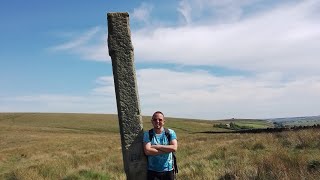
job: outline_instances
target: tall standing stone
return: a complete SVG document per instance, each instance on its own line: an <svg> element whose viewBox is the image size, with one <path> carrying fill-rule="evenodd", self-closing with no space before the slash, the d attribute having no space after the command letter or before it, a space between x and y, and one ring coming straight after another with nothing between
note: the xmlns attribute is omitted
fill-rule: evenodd
<svg viewBox="0 0 320 180"><path fill-rule="evenodd" d="M134 62L133 46L131 40L131 34L129 24L129 13L107 13L108 25L108 44L109 54L112 60L112 64L117 105L118 115L120 130L124 167L126 174L128 180L142 180L146 179L147 162L143 152L142 138L143 134L143 129L142 118L140 114L140 109Z"/></svg>

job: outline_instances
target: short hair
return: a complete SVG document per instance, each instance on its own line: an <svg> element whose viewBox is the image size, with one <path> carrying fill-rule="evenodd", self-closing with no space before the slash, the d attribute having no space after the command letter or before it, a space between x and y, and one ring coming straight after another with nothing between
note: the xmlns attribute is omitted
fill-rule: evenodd
<svg viewBox="0 0 320 180"><path fill-rule="evenodd" d="M163 115L164 118L164 114L160 111L157 111L153 113L152 118L153 119L155 118L153 117L157 114L159 114Z"/></svg>

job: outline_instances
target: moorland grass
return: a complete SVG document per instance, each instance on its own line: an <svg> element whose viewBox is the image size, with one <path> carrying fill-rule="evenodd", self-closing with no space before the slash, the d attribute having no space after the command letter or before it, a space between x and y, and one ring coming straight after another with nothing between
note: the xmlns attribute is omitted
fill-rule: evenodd
<svg viewBox="0 0 320 180"><path fill-rule="evenodd" d="M18 113L0 113L0 179L14 180L47 179L79 180L86 179L98 179L102 180L113 179L125 179L121 151L118 121L116 115L80 114L19 113ZM318 179L320 175L320 132L316 130L306 130L275 133L247 134L208 134L194 133L213 129L213 122L209 121L189 120L168 117L166 126L177 131L179 146L177 154L179 169L178 179L291 179ZM151 128L150 117L143 117L145 130Z"/></svg>

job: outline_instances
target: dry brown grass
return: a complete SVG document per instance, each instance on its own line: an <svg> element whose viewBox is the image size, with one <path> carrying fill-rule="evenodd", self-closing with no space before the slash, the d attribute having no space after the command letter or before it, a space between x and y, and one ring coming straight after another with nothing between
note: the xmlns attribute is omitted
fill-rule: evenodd
<svg viewBox="0 0 320 180"><path fill-rule="evenodd" d="M120 138L118 130L118 123L115 116L107 115L52 114L0 114L0 179L16 180L43 179L62 179L66 180L87 179L125 179L120 144ZM307 130L292 132L253 134L195 134L191 133L202 128L209 129L213 125L206 121L200 122L198 126L196 121L190 121L172 120L167 123L168 127L177 128L179 147L177 154L179 166L178 179L289 179L318 179L320 175L320 132L316 130ZM147 117L144 122L147 130L150 126Z"/></svg>

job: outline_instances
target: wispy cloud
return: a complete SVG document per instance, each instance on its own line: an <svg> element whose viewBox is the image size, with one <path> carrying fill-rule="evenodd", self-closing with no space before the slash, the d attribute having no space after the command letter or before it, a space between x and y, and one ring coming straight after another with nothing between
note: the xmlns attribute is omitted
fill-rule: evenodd
<svg viewBox="0 0 320 180"><path fill-rule="evenodd" d="M278 1L269 1L267 2L263 0L243 0L239 1L229 0L180 0L177 10L185 19L192 20L193 25L205 24L209 23L210 24L214 23L215 24L223 24L235 22L247 17L273 8L275 4L294 3L298 2L296 0L292 1L288 0Z"/></svg>
<svg viewBox="0 0 320 180"><path fill-rule="evenodd" d="M80 35L82 36L77 36L76 38L62 44L54 46L49 49L55 51L60 51L73 49L85 44L89 42L101 29L102 28L96 27L95 27L82 34Z"/></svg>
<svg viewBox="0 0 320 180"><path fill-rule="evenodd" d="M38 95L34 96L34 95L21 96L13 97L9 97L3 98L3 100L8 101L12 101L29 102L33 102L37 101L39 102L43 101L47 102L50 101L52 102L57 101L55 102L63 101L76 102L80 102L86 99L80 96L75 96L61 95L43 94L42 95Z"/></svg>
<svg viewBox="0 0 320 180"><path fill-rule="evenodd" d="M133 11L130 16L131 16L133 20L137 21L141 21L147 24L149 23L150 19L150 14L153 8L153 5L149 3L144 3L146 2L142 3L139 7L133 9Z"/></svg>
<svg viewBox="0 0 320 180"><path fill-rule="evenodd" d="M192 10L190 5L186 0L182 0L181 2L180 0L179 7L177 9L178 12L181 13L181 14L183 18L186 23L187 24L191 24L192 20L191 15L191 10Z"/></svg>
<svg viewBox="0 0 320 180"><path fill-rule="evenodd" d="M116 113L116 102L114 98L110 98L106 96L97 96L93 95L79 96L66 95L58 94L40 94L38 95L27 95L11 97L0 98L0 112L63 112L86 113Z"/></svg>
<svg viewBox="0 0 320 180"><path fill-rule="evenodd" d="M106 37L105 33L101 27L93 27L80 35L76 36L72 39L71 40L67 39L64 43L48 48L51 51L58 52L58 51L71 53L82 57L82 59L88 60L99 61L105 61L109 60L107 52L108 52L107 48L107 44L105 43L106 39Z"/></svg>

